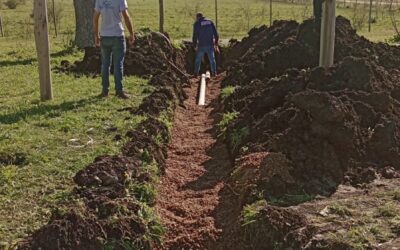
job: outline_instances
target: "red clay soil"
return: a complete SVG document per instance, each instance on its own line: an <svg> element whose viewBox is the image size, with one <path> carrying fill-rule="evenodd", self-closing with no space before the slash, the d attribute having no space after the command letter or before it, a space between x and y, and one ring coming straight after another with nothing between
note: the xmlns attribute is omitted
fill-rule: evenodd
<svg viewBox="0 0 400 250"><path fill-rule="evenodd" d="M172 141L168 153L168 158L166 164L166 173L161 180L156 208L168 230L164 240L164 244L160 249L215 249L217 242L221 236L222 226L217 219L221 205L226 202L222 196L225 190L224 180L229 174L231 170L231 163L227 149L224 143L217 141L213 128L218 118L217 108L220 91L221 76L209 82L207 87L206 106L202 107L197 105L197 98L198 80L193 79L187 93L189 98L185 103L185 107L177 107L172 135Z"/></svg>

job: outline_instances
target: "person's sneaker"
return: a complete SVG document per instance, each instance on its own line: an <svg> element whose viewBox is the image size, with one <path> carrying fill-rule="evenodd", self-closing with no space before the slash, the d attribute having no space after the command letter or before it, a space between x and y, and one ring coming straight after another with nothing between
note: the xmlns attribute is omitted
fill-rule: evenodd
<svg viewBox="0 0 400 250"><path fill-rule="evenodd" d="M118 98L125 99L129 99L130 97L128 94L122 91L123 92L117 92L116 95Z"/></svg>
<svg viewBox="0 0 400 250"><path fill-rule="evenodd" d="M109 96L109 92L107 91L102 91L100 95L98 96L101 98L107 98Z"/></svg>
<svg viewBox="0 0 400 250"><path fill-rule="evenodd" d="M218 75L215 71L214 73L211 73L212 78L213 77L216 77Z"/></svg>

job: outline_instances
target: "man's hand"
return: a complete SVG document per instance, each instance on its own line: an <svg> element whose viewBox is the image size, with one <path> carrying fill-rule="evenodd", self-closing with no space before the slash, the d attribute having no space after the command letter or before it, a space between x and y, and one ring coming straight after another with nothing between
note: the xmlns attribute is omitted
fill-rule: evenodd
<svg viewBox="0 0 400 250"><path fill-rule="evenodd" d="M128 40L129 46L133 46L135 41L135 36L134 35L130 35L128 38Z"/></svg>
<svg viewBox="0 0 400 250"><path fill-rule="evenodd" d="M95 47L99 48L100 46L100 36L98 35L96 36L95 37Z"/></svg>
<svg viewBox="0 0 400 250"><path fill-rule="evenodd" d="M99 28L99 24L100 12L96 11L95 10L93 17L93 28L95 40L95 45L96 47L100 47L100 41Z"/></svg>

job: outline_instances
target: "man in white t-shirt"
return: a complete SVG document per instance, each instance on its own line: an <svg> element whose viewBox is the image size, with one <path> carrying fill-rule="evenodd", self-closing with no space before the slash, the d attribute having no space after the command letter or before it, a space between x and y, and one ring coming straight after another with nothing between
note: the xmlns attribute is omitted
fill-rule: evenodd
<svg viewBox="0 0 400 250"><path fill-rule="evenodd" d="M124 34L124 27L122 21L122 16L124 20L130 35L128 40L131 45L134 41L134 35L132 22L128 12L128 6L126 0L96 0L94 17L93 20L95 40L96 46L101 48L102 70L101 68L102 76L102 90L101 97L107 97L109 93L109 77L111 62L111 55L114 63L114 75L116 95L121 98L128 99L129 97L124 91L122 82L123 78L123 66L126 50L126 44ZM101 15L101 29L99 33L99 19Z"/></svg>

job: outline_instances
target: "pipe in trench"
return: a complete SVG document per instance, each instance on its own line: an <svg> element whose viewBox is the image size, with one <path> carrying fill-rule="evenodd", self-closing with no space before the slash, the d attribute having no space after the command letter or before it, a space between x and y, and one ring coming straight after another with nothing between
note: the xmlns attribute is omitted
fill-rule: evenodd
<svg viewBox="0 0 400 250"><path fill-rule="evenodd" d="M205 104L206 85L206 75L204 74L201 76L200 87L199 101L198 104L200 106L204 106Z"/></svg>

